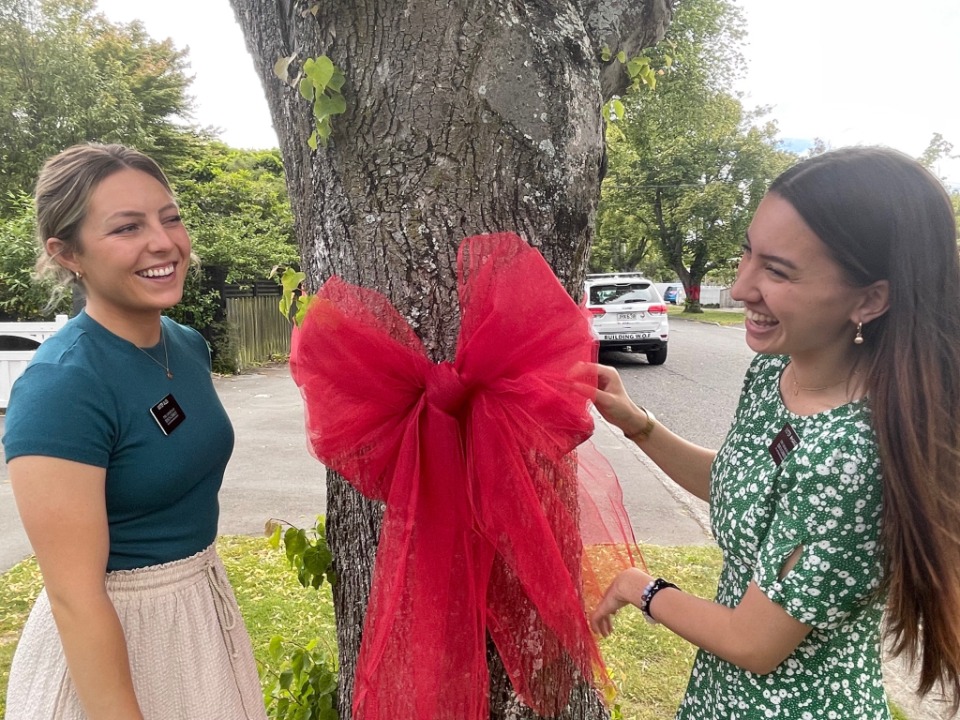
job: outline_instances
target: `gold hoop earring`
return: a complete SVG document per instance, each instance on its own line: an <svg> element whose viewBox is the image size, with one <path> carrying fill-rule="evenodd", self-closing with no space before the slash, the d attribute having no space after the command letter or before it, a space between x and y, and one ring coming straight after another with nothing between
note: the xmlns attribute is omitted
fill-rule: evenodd
<svg viewBox="0 0 960 720"><path fill-rule="evenodd" d="M862 333L863 322L858 322L855 336L852 342L856 345L860 345L863 344L864 340Z"/></svg>

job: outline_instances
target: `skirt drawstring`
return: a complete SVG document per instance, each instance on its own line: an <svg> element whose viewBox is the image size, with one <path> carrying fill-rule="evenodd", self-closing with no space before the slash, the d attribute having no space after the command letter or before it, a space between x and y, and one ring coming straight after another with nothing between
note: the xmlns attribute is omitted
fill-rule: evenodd
<svg viewBox="0 0 960 720"><path fill-rule="evenodd" d="M236 657L238 653L233 634L238 620L231 601L228 580L223 574L218 572L218 566L211 561L207 561L204 569L212 592L217 615L232 657Z"/></svg>

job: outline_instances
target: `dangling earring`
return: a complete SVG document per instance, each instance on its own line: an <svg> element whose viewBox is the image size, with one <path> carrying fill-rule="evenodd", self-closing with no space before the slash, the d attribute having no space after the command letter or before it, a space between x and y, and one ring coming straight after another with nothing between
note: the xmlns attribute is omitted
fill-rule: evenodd
<svg viewBox="0 0 960 720"><path fill-rule="evenodd" d="M79 271L75 271L75 280L79 283L82 279L82 273Z"/></svg>
<svg viewBox="0 0 960 720"><path fill-rule="evenodd" d="M857 327L856 334L853 340L853 344L859 345L863 344L864 340L862 333L862 329L863 325L862 322L858 322Z"/></svg>

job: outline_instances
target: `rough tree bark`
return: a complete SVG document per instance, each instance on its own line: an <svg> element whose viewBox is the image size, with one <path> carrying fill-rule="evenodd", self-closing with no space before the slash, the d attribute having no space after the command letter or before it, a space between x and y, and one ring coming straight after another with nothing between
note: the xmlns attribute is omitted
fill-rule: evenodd
<svg viewBox="0 0 960 720"><path fill-rule="evenodd" d="M416 330L435 361L452 358L457 331L456 252L462 238L484 232L515 230L540 250L570 293L579 295L592 235L604 154L601 103L628 85L620 63L600 61L603 47L631 55L661 39L671 18L675 0L537 0L231 0L262 81L280 142L308 289L313 291L332 274L385 293ZM340 718L349 719L353 677L382 510L359 495L337 475L328 472L327 528L339 581L334 589L340 664ZM327 54L346 77L347 114L335 117L329 145L312 152L306 143L312 129L311 107L295 90L279 81L273 71L276 60L296 54L291 72L306 58ZM491 718L534 717L518 706L492 652ZM592 692L580 690L564 718L599 718L605 714Z"/></svg>

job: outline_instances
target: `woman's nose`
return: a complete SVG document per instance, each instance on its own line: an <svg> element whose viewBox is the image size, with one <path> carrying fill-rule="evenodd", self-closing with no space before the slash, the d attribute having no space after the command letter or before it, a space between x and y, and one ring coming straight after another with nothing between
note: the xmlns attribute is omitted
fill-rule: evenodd
<svg viewBox="0 0 960 720"><path fill-rule="evenodd" d="M730 290L731 298L738 301L748 301L751 297L751 289L755 289L754 284L751 279L752 275L747 266L746 261L742 259L739 264L734 282Z"/></svg>

